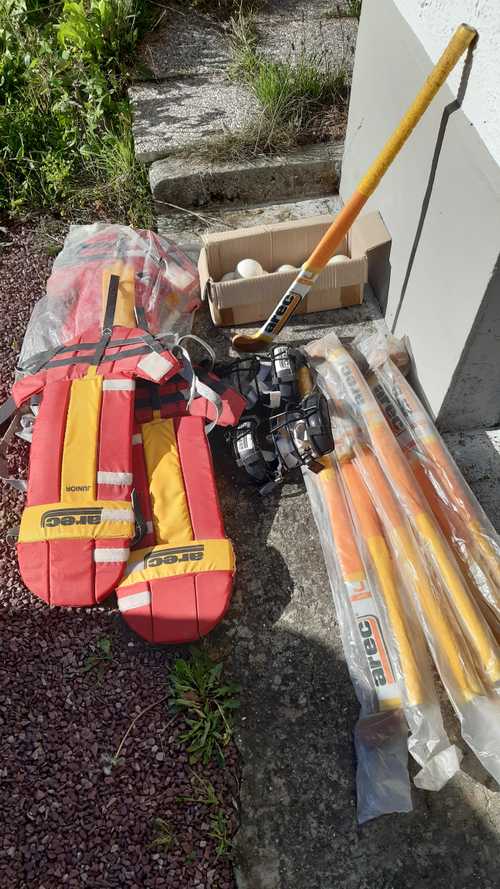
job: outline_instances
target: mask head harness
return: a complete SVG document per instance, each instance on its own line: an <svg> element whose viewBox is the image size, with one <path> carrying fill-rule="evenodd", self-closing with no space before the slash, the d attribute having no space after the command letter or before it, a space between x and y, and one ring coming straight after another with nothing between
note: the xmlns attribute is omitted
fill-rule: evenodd
<svg viewBox="0 0 500 889"><path fill-rule="evenodd" d="M318 459L334 449L328 406L325 398L319 390L313 390L299 401L296 377L299 353L284 346L275 346L271 355L272 376L278 389L273 391L279 404L284 406L284 410L274 414L265 422L252 415L246 415L232 434L232 446L237 465L243 468L254 484L258 486L261 494L266 494L282 481L286 473L303 465L316 472L323 468Z"/></svg>

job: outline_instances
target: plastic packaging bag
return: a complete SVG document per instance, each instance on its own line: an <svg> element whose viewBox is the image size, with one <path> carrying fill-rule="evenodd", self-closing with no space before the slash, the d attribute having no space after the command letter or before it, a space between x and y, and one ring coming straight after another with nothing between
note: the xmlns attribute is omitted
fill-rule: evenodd
<svg viewBox="0 0 500 889"><path fill-rule="evenodd" d="M325 392L329 395L337 410L343 412L359 426L363 437L354 442L355 461L383 524L385 535L393 556L413 597L416 609L441 678L462 725L462 734L483 764L498 781L500 777L500 702L495 692L500 670L499 650L490 630L463 579L454 557L438 527L398 445L358 367L333 333L332 334L306 347Z"/></svg>
<svg viewBox="0 0 500 889"><path fill-rule="evenodd" d="M197 269L190 259L171 242L151 231L137 230L126 226L98 224L71 226L62 251L55 259L46 294L35 306L26 331L19 360L19 367L27 366L34 355L74 339L102 318L103 290L107 290L110 273L119 273L122 279L122 286L127 287L131 307L135 303L144 308L150 332L157 335L176 334L180 336L191 332L193 312L199 305L200 290Z"/></svg>
<svg viewBox="0 0 500 889"><path fill-rule="evenodd" d="M465 578L496 638L500 642L500 538L464 479L426 410L390 355L404 355L404 343L379 333L361 340L357 345L373 370L367 375L367 380L398 441L443 533L454 551Z"/></svg>
<svg viewBox="0 0 500 889"><path fill-rule="evenodd" d="M401 579L392 560L377 516L363 482L352 460L349 442L352 432L349 421L332 410L332 424L338 458L334 455L321 459L325 467L318 475L304 468L304 476L325 557L348 666L362 711L355 732L357 763L358 819L360 823L388 812L410 811L412 807L407 767L408 747L422 768L415 780L416 786L437 791L459 768L459 751L450 745L442 723L424 640L409 598L405 602L400 595Z"/></svg>

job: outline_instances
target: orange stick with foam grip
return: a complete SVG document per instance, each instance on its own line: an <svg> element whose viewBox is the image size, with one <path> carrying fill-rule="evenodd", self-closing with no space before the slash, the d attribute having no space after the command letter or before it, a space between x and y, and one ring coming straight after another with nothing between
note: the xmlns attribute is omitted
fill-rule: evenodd
<svg viewBox="0 0 500 889"><path fill-rule="evenodd" d="M371 559L379 591L384 601L392 631L396 641L401 669L405 683L407 703L411 706L421 705L425 698L425 692L408 631L398 591L391 558L381 526L368 493L353 464L347 456L349 452L347 444L344 458L338 462L335 456L321 458L323 469L313 480L320 488L327 510L342 579L349 594L350 604L358 622L370 618L381 664L383 681L377 682L378 674L373 674L373 657L369 662L380 709L398 708L401 704L388 648L385 641L378 607L359 549L351 518L342 488L342 480L350 496L357 518L357 529L363 538ZM304 367L299 370L299 386L302 396L310 391L312 386L309 369ZM337 440L337 454L341 449L341 441Z"/></svg>
<svg viewBox="0 0 500 889"><path fill-rule="evenodd" d="M498 544L498 536L460 473L434 425L409 384L391 360L366 378L408 462L420 489L431 508L442 532L453 550L470 590L490 627L496 641L500 643L500 591L499 582L500 562L494 547ZM482 541L488 546L487 554L476 542L477 527Z"/></svg>
<svg viewBox="0 0 500 889"><path fill-rule="evenodd" d="M478 32L463 23L458 27L445 50L412 103L385 145L358 184L354 192L305 263L268 320L254 335L236 335L232 342L235 349L245 352L256 352L269 345L288 320L310 290L318 276L350 228L368 199L418 123L434 97L460 58L476 37Z"/></svg>
<svg viewBox="0 0 500 889"><path fill-rule="evenodd" d="M381 525L366 488L353 462L349 460L341 461L340 468L343 481L350 498L354 510L357 529L364 540L376 574L378 585L386 606L389 619L398 647L401 666L407 692L407 701L410 706L422 704L425 698L425 694L406 622L394 572L392 560Z"/></svg>
<svg viewBox="0 0 500 889"><path fill-rule="evenodd" d="M317 478L328 513L331 531L333 536L339 569L359 631L380 710L399 709L402 704L399 688L383 628L383 622L367 576L353 531L351 520L343 494L337 464L326 458L323 462L324 468ZM408 697L411 704L420 704L423 698L416 669L412 673L408 665L411 653L408 638L405 637L406 646L400 654L401 665L406 681L408 672Z"/></svg>
<svg viewBox="0 0 500 889"><path fill-rule="evenodd" d="M388 384L409 425L418 447L429 460L432 466L432 474L437 477L445 495L460 522L464 532L464 538L478 551L497 587L497 597L500 590L500 565L499 550L495 546L498 539L496 533L490 524L455 464L441 438L434 424L415 393L403 375L391 360ZM500 607L500 596L497 603Z"/></svg>
<svg viewBox="0 0 500 889"><path fill-rule="evenodd" d="M420 543L430 558L435 570L439 575L475 656L476 662L492 687L496 686L500 679L500 662L499 651L491 632L471 596L458 567L439 529L398 444L359 369L349 354L340 343L328 351L328 358L341 378L351 401L362 416L372 443L374 454L369 452L363 460L363 466L369 466L372 474L380 470L377 459L384 470L383 479L377 475L379 493L384 499L384 507L389 508L387 476L416 532ZM437 632L439 643L453 660L454 639L451 644L444 624ZM433 617L431 590L421 586L421 601L425 603L425 610L429 612L429 618ZM399 536L403 552L410 547L409 556L413 548L403 527Z"/></svg>

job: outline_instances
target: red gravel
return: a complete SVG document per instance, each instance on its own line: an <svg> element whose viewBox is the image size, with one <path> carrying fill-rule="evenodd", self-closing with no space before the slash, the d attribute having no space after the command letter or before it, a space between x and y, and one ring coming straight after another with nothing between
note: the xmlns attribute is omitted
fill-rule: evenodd
<svg viewBox="0 0 500 889"><path fill-rule="evenodd" d="M204 805L177 801L179 795L193 796L193 774L177 737L182 727L163 700L139 719L124 744L118 766L110 762L135 715L166 695L169 665L177 653L148 647L130 633L113 607L78 610L49 609L26 590L19 577L15 552L3 542L4 530L17 523L23 498L0 485L0 639L2 663L0 695L0 808L6 819L0 834L0 886L4 889L155 889L162 887L232 889L234 882L230 862L216 856L215 841L209 836L211 810ZM37 245L35 228L25 225L12 228L8 236L0 232L0 241L10 240L12 246L0 248L0 297L1 401L7 396L16 356L34 300L42 295L52 262ZM195 770L214 785L234 829L237 762L234 748L229 749L225 769L212 765ZM111 639L111 662L104 668L81 672L86 660L102 637ZM174 842L167 852L151 846L157 816L168 821ZM26 473L27 446L16 438L11 469L19 474Z"/></svg>

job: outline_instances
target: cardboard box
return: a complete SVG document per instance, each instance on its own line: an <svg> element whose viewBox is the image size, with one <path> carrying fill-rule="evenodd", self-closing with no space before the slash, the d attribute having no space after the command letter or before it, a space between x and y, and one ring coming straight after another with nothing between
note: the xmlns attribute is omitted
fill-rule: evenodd
<svg viewBox="0 0 500 889"><path fill-rule="evenodd" d="M333 216L317 216L290 222L280 223L205 235L198 265L202 296L208 300L212 320L216 326L230 326L266 320L295 277L293 272L274 273L256 278L221 281L222 275L234 271L240 259L251 258L259 261L263 268L270 272L286 262L299 268L324 234L333 220ZM354 305L362 303L364 285L370 278L371 267L380 266L381 250L387 258L390 247L390 237L379 213L375 212L359 217L335 252L349 256L349 260L325 268L296 312L303 314Z"/></svg>

